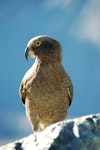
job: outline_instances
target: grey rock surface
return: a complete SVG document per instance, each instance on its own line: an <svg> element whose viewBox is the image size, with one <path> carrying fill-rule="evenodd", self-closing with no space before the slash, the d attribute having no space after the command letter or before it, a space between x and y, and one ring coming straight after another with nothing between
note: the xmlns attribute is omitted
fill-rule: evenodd
<svg viewBox="0 0 100 150"><path fill-rule="evenodd" d="M91 115L85 116L78 118L67 120L62 121L52 125L48 127L43 131L36 133L33 134L20 140L14 142L0 147L0 150L100 150L100 114L94 114L96 115Z"/></svg>

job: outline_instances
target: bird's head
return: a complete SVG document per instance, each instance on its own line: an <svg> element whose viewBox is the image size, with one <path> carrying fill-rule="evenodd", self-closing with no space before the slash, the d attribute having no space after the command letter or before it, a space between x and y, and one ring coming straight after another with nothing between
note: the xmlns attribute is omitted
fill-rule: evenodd
<svg viewBox="0 0 100 150"><path fill-rule="evenodd" d="M37 36L33 38L28 42L27 47L25 50L25 58L28 59L29 54L30 56L34 56L39 58L42 59L46 59L50 60L52 56L52 60L54 58L56 60L61 61L61 50L62 52L61 47L59 43L59 42L54 39L51 38L47 36L41 35L43 36Z"/></svg>

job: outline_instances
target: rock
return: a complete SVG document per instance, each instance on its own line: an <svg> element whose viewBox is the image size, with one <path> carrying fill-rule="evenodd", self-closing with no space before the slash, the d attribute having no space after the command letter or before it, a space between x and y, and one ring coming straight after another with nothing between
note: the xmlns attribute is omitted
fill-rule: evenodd
<svg viewBox="0 0 100 150"><path fill-rule="evenodd" d="M6 145L1 147L0 150L100 150L100 114L96 114L94 115L84 116L79 118L71 119L62 121L54 124L48 127L43 131L36 133L33 134L27 137L22 139Z"/></svg>

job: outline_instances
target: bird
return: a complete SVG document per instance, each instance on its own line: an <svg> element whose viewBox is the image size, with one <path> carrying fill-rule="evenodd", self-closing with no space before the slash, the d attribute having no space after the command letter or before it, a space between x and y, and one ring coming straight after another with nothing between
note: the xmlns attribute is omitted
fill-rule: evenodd
<svg viewBox="0 0 100 150"><path fill-rule="evenodd" d="M30 39L27 45L24 53L26 60L28 60L28 56L34 57L35 59L33 64L31 67L25 74L21 81L19 89L20 97L24 106L26 111L26 115L29 121L34 132L39 132L43 130L50 125L63 120L65 119L68 113L68 109L71 104L73 97L73 85L71 80L68 74L65 70L62 64L62 49L60 44L57 40L50 37L46 35L39 35Z"/></svg>

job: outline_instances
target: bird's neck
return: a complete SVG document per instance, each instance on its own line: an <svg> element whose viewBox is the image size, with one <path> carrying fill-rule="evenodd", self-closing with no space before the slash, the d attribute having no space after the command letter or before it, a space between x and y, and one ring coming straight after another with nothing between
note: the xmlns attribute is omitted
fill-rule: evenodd
<svg viewBox="0 0 100 150"><path fill-rule="evenodd" d="M50 72L50 70L52 74L52 70L54 72L58 70L59 72L62 68L62 65L60 61L51 60L53 61L49 60L49 62L47 59L43 60L42 58L42 60L37 57L36 56L35 64L33 65L35 65L37 69L35 69L41 72Z"/></svg>
<svg viewBox="0 0 100 150"><path fill-rule="evenodd" d="M50 54L48 55L44 55L36 56L36 61L37 63L41 63L43 65L48 65L46 66L50 65L48 64L53 65L57 63L61 63L61 54L57 55L59 54L53 55L54 54Z"/></svg>
<svg viewBox="0 0 100 150"><path fill-rule="evenodd" d="M52 57L52 59L49 57L41 57L43 58L36 57L35 63L36 62L38 64L40 64L40 66L47 67L51 66L54 67L60 64L61 64L61 60L58 60Z"/></svg>

